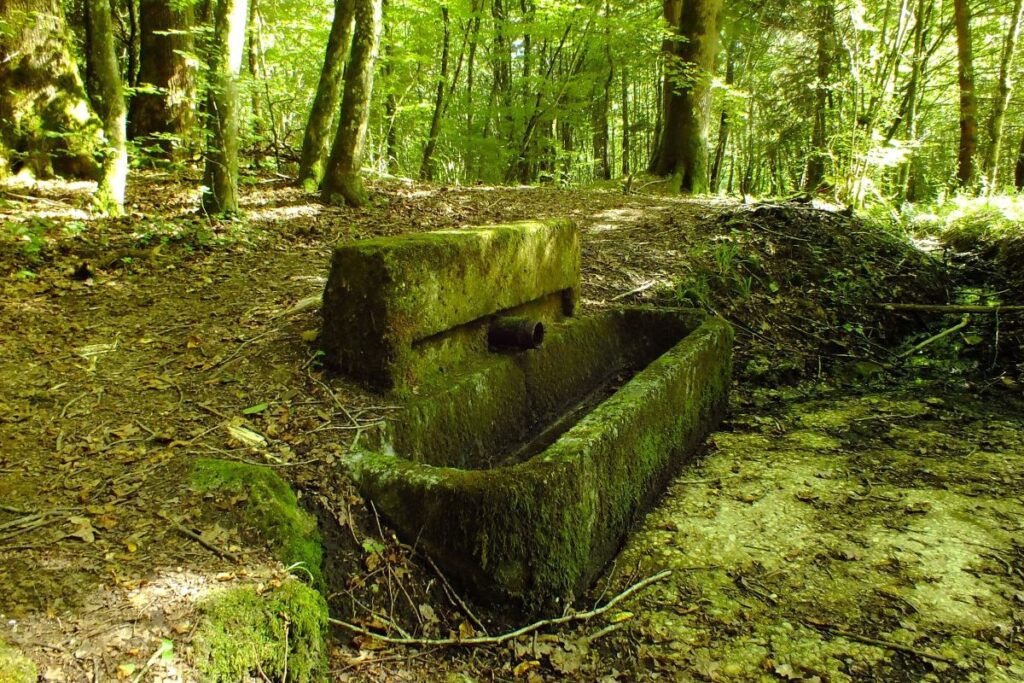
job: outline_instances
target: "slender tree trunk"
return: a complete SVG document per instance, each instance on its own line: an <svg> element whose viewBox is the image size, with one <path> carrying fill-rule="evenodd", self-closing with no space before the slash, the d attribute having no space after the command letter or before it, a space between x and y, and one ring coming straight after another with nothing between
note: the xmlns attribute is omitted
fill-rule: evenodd
<svg viewBox="0 0 1024 683"><path fill-rule="evenodd" d="M92 114L76 64L71 55L69 35L61 3L56 0L0 0L0 56L0 147L4 148L11 170L42 178L58 173L89 178L99 177L95 154L103 145L99 120Z"/></svg>
<svg viewBox="0 0 1024 683"><path fill-rule="evenodd" d="M707 160L707 128L710 100L710 87L718 41L718 20L722 0L694 0L690 3L679 0L663 0L664 17L672 28L683 40L669 41L671 52L666 55L666 89L665 118L656 172L661 176L676 176L679 190L686 193L707 193L709 178Z"/></svg>
<svg viewBox="0 0 1024 683"><path fill-rule="evenodd" d="M713 194L718 192L730 130L730 121L727 104L723 109L720 116L718 138L710 178L710 190ZM731 38L728 44L726 52L726 87L733 86L735 74L735 55L737 48L737 42L735 38Z"/></svg>
<svg viewBox="0 0 1024 683"><path fill-rule="evenodd" d="M251 106L252 146L251 154L254 166L258 168L262 166L267 135L264 109L259 85L260 81L259 74L260 31L258 25L260 21L259 10L259 0L248 0L248 6L246 64L249 78Z"/></svg>
<svg viewBox="0 0 1024 683"><path fill-rule="evenodd" d="M960 132L957 175L960 188L970 191L974 190L976 176L975 161L978 134L977 117L977 105L973 59L969 0L953 0L954 10L954 20L957 38L958 58L958 78L960 97Z"/></svg>
<svg viewBox="0 0 1024 683"><path fill-rule="evenodd" d="M1009 26L1001 54L998 76L993 101L993 106L988 122L989 141L983 163L983 167L989 194L995 191L998 179L998 166L1000 154L1005 114L1011 95L1011 87L1009 72L1020 30L1024 5L1021 0L1015 0Z"/></svg>
<svg viewBox="0 0 1024 683"><path fill-rule="evenodd" d="M420 179L430 181L435 179L436 172L433 156L439 135L445 98L445 90L448 80L450 45L450 26L449 11L446 4L442 4L440 9L442 21L442 48L440 72L436 88L434 107L433 113L419 171Z"/></svg>
<svg viewBox="0 0 1024 683"><path fill-rule="evenodd" d="M834 28L834 7L833 0L819 0L816 10L817 74L815 86L815 108L810 153L807 160L804 176L803 189L808 192L816 192L824 182L827 164L829 158L827 132L827 109L834 50L833 34Z"/></svg>
<svg viewBox="0 0 1024 683"><path fill-rule="evenodd" d="M388 0L383 0L382 3L384 47L384 60L382 72L386 89L384 100L386 130L385 135L386 153L386 166L389 173L395 174L400 170L398 159L398 133L397 129L398 99L396 93L396 84L394 78L395 71L393 57L393 42L391 34L391 23L388 19L389 5Z"/></svg>
<svg viewBox="0 0 1024 683"><path fill-rule="evenodd" d="M610 180L612 175L609 159L609 123L608 116L610 101L610 91L614 76L614 70L609 59L607 64L608 74L603 83L596 84L591 112L592 136L593 172L595 180Z"/></svg>
<svg viewBox="0 0 1024 683"><path fill-rule="evenodd" d="M382 22L382 0L355 0L354 9L355 27L338 128L326 169L322 185L322 197L325 202L335 204L345 203L357 207L363 206L369 201L360 174L365 135L368 123L369 111Z"/></svg>
<svg viewBox="0 0 1024 683"><path fill-rule="evenodd" d="M339 107L342 83L347 54L351 43L353 15L353 0L335 0L334 15L327 43L325 56L320 78L309 116L304 136L299 167L299 183L309 192L315 191L320 184L329 152L330 137L335 113Z"/></svg>
<svg viewBox="0 0 1024 683"><path fill-rule="evenodd" d="M631 172L632 134L631 127L629 95L629 72L627 67L623 66L621 69L621 104L622 126L622 153L621 168L623 177L628 177Z"/></svg>
<svg viewBox="0 0 1024 683"><path fill-rule="evenodd" d="M159 148L163 154L172 157L182 157L194 124L193 108L196 97L196 80L194 71L185 55L193 52L193 9L190 3L180 4L171 0L140 0L140 62L138 80L143 89L131 98L129 131L133 139Z"/></svg>
<svg viewBox="0 0 1024 683"><path fill-rule="evenodd" d="M908 153L909 158L901 164L897 179L898 192L908 201L917 201L922 193L919 160L915 147L918 138L917 119L918 87L922 76L923 62L925 58L924 31L926 20L925 12L927 0L919 0L916 9L914 33L914 45L911 68L907 86L905 121L908 141L911 147Z"/></svg>
<svg viewBox="0 0 1024 683"><path fill-rule="evenodd" d="M126 4L129 16L129 34L127 38L127 60L125 80L128 87L135 88L138 83L138 75L141 45L140 44L140 33L139 8L136 0L127 0Z"/></svg>
<svg viewBox="0 0 1024 683"><path fill-rule="evenodd" d="M1021 142L1019 146L1017 159L1015 166L1015 189L1019 192L1024 191L1024 134L1022 134Z"/></svg>
<svg viewBox="0 0 1024 683"><path fill-rule="evenodd" d="M214 34L210 50L209 81L207 104L209 126L204 177L203 208L208 214L233 215L239 213L238 188L239 117L239 96L238 79L245 50L247 0L218 0L215 12Z"/></svg>
<svg viewBox="0 0 1024 683"><path fill-rule="evenodd" d="M128 162L126 146L126 108L124 100L120 69L115 51L111 12L109 0L89 0L88 14L92 38L88 58L95 72L97 89L92 99L103 124L105 143L100 177L94 201L98 210L109 215L118 216L123 214Z"/></svg>

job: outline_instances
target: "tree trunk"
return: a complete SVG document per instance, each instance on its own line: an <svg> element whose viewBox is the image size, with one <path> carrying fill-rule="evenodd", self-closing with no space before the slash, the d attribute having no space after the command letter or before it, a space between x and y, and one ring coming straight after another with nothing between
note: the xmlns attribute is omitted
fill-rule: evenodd
<svg viewBox="0 0 1024 683"><path fill-rule="evenodd" d="M973 191L976 177L975 162L977 147L977 104L973 63L969 0L953 0L958 53L958 78L960 98L960 132L957 175L960 188Z"/></svg>
<svg viewBox="0 0 1024 683"><path fill-rule="evenodd" d="M996 87L993 99L993 107L988 122L989 142L984 159L983 166L989 194L995 191L998 178L998 165L1000 155L1005 114L1011 95L1011 87L1009 72L1019 34L1024 4L1021 0L1015 0L1009 26L1002 50Z"/></svg>
<svg viewBox="0 0 1024 683"><path fill-rule="evenodd" d="M591 112L593 170L594 180L610 180L612 175L609 160L609 123L608 116L610 101L610 91L614 76L614 70L610 60L607 64L608 74L603 83L596 84Z"/></svg>
<svg viewBox="0 0 1024 683"><path fill-rule="evenodd" d="M260 81L258 73L260 45L258 24L260 20L259 11L259 0L248 0L247 38L246 43L246 63L249 79L251 104L252 148L251 154L253 164L257 169L261 167L264 155L264 144L268 138L264 118L263 105L259 85Z"/></svg>
<svg viewBox="0 0 1024 683"><path fill-rule="evenodd" d="M0 144L4 149L13 172L24 172L40 179L58 173L87 178L99 177L95 154L102 145L100 123L92 114L77 67L71 56L69 35L61 4L58 0L0 0L0 35Z"/></svg>
<svg viewBox="0 0 1024 683"><path fill-rule="evenodd" d="M92 99L103 125L105 144L102 160L101 173L94 201L98 210L109 215L118 216L123 214L123 210L128 164L126 145L126 110L119 66L115 51L110 5L109 0L89 0L88 14L92 39L88 58L93 67L97 88Z"/></svg>
<svg viewBox="0 0 1024 683"><path fill-rule="evenodd" d="M355 26L339 124L322 185L322 197L325 202L335 204L347 204L357 207L363 206L369 201L360 176L364 139L367 127L382 20L381 0L355 0L354 8Z"/></svg>
<svg viewBox="0 0 1024 683"><path fill-rule="evenodd" d="M718 19L722 0L694 0L690 3L679 0L663 0L664 16L675 33L684 39L667 41L670 51L666 56L665 103L664 122L656 172L663 176L676 176L680 191L687 193L707 193L709 177L707 163L707 125L709 116L710 90L718 39Z"/></svg>
<svg viewBox="0 0 1024 683"><path fill-rule="evenodd" d="M629 70L624 66L621 70L621 84L622 144L622 157L621 164L622 174L624 178L628 177L631 172L631 138L632 132L630 129L631 123L629 105Z"/></svg>
<svg viewBox="0 0 1024 683"><path fill-rule="evenodd" d="M233 215L239 213L238 190L239 111L239 96L238 79L245 50L247 0L218 0L215 13L214 34L210 50L209 83L207 104L209 125L204 177L203 208L208 214Z"/></svg>
<svg viewBox="0 0 1024 683"><path fill-rule="evenodd" d="M442 3L441 7L442 27L442 49L440 71L436 89L434 108L426 144L424 148L419 174L422 180L431 181L435 179L436 171L433 160L433 156L439 135L445 96L445 90L448 80L450 44L450 24L448 6Z"/></svg>
<svg viewBox="0 0 1024 683"><path fill-rule="evenodd" d="M919 0L917 5L914 32L914 47L910 75L907 86L907 101L905 117L907 139L911 146L908 159L901 164L897 178L897 189L904 199L911 202L919 200L925 192L919 158L915 148L918 136L917 121L918 89L923 74L925 55L925 46L926 0Z"/></svg>
<svg viewBox="0 0 1024 683"><path fill-rule="evenodd" d="M179 4L173 0L140 0L140 61L138 81L143 90L132 96L129 120L131 137L145 145L155 145L165 156L181 157L189 146L189 138L194 122L193 106L196 95L196 80L194 71L185 56L194 50L191 30L193 23L193 9L190 3Z"/></svg>
<svg viewBox="0 0 1024 683"><path fill-rule="evenodd" d="M834 7L833 0L819 0L816 10L817 74L815 86L815 103L810 155L807 160L804 176L803 189L808 192L815 192L823 185L829 156L827 134L827 110L833 55Z"/></svg>
<svg viewBox="0 0 1024 683"><path fill-rule="evenodd" d="M730 120L728 110L728 104L721 111L717 144L710 177L710 189L711 193L717 193L719 189L722 169L724 162L730 130ZM736 38L730 38L726 52L726 88L733 85L735 74L735 55L738 44Z"/></svg>
<svg viewBox="0 0 1024 683"><path fill-rule="evenodd" d="M335 0L334 15L327 43L325 56L320 78L309 116L304 136L299 168L299 183L309 192L315 191L320 184L329 152L330 136L335 113L339 107L342 83L347 54L351 43L354 0Z"/></svg>
<svg viewBox="0 0 1024 683"><path fill-rule="evenodd" d="M1015 189L1019 192L1024 191L1024 134L1022 137L1015 166Z"/></svg>

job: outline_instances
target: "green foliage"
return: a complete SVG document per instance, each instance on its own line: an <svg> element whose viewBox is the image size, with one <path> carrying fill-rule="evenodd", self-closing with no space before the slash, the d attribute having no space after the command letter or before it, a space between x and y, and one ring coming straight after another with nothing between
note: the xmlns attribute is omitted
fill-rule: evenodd
<svg viewBox="0 0 1024 683"><path fill-rule="evenodd" d="M289 566L301 566L310 574L314 587L323 588L322 559L323 551L315 518L300 507L294 493L285 481L270 468L232 461L202 459L196 462L191 481L195 490L210 494L230 494L241 499L242 519L266 540L283 563Z"/></svg>
<svg viewBox="0 0 1024 683"><path fill-rule="evenodd" d="M326 640L328 628L328 609L322 594L296 580L286 580L279 586L263 594L251 586L229 589L212 594L199 604L201 619L193 640L194 662L201 673L201 680L211 683L233 683L259 676L269 680L302 683L326 680L327 671Z"/></svg>
<svg viewBox="0 0 1024 683"><path fill-rule="evenodd" d="M0 683L34 683L38 678L37 666L19 651L0 640Z"/></svg>

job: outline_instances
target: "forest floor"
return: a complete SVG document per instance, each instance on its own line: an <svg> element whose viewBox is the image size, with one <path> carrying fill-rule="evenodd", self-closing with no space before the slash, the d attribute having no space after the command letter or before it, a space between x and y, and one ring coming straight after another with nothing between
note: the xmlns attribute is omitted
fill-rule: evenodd
<svg viewBox="0 0 1024 683"><path fill-rule="evenodd" d="M195 459L215 457L265 464L284 476L330 530L333 616L368 624L381 614L416 635L444 636L466 618L427 563L370 513L337 466L356 434L386 419L394 407L321 369L315 340L331 245L340 240L528 218L569 216L582 227L584 310L637 301L703 306L727 317L737 330L733 410L700 459L679 476L580 606L600 603L642 577L672 568L671 576L621 602L615 614L488 648L408 648L335 630L331 648L331 680L1014 681L1024 677L1024 403L1012 372L981 381L975 371L995 360L983 352L1001 329L984 320L906 356L903 351L956 321L936 315L899 316L867 305L885 301L932 303L955 299L948 270L934 257L914 248L904 234L806 205L687 200L614 191L475 187L448 189L391 181L374 186L378 204L366 210L328 208L281 182L255 181L245 189L245 221L212 223L192 213L196 192L180 179L153 173L129 188L133 213L121 220L94 219L87 211L89 186L59 183L0 189L0 497L0 640L26 653L45 681L189 680L197 600L213 587L279 583L287 571L232 512L241 501L210 498L188 485ZM262 436L261 447L238 442L239 429ZM493 614L492 631L511 625Z"/></svg>

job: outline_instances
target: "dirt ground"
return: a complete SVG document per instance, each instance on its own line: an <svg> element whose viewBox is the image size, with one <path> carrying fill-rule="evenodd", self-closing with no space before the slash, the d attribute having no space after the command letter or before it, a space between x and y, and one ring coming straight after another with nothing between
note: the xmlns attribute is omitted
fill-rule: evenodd
<svg viewBox="0 0 1024 683"><path fill-rule="evenodd" d="M246 220L212 224L192 214L196 192L178 179L151 173L129 188L134 211L126 220L97 220L87 213L89 186L61 184L1 188L0 272L0 639L23 651L47 681L188 680L196 600L215 587L280 581L286 571L230 513L237 502L204 498L186 485L191 462L209 456L271 465L326 522L334 616L351 620L382 613L415 635L456 632L465 615L427 564L368 511L337 468L354 436L387 418L394 406L322 371L315 339L331 244L343 239L567 214L580 223L583 237L585 309L632 301L702 305L726 316L737 327L737 391L730 420L639 527L580 610L668 567L673 574L594 620L489 648L407 648L335 631L331 662L333 680L940 680L1024 680L1024 580L1022 407L1013 381L982 384L952 375L948 367L906 366L893 350L907 332L917 341L930 335L927 318L898 318L863 306L875 300L937 301L947 293L938 265L894 235L809 207L767 206L546 188L438 188L392 181L375 185L378 206L361 211L323 207L282 182L255 181L245 189ZM266 445L253 448L238 442L239 427L261 435Z"/></svg>

